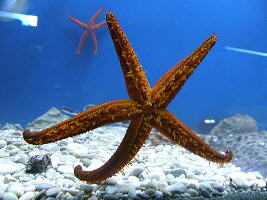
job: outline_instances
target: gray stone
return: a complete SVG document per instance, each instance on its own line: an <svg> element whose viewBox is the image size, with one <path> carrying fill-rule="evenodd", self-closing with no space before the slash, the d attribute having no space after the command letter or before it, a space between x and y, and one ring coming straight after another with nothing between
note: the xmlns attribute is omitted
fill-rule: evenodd
<svg viewBox="0 0 267 200"><path fill-rule="evenodd" d="M132 168L129 174L129 176L137 176L135 177L139 176L139 174L143 172L145 169L144 167L139 166L137 167Z"/></svg>
<svg viewBox="0 0 267 200"><path fill-rule="evenodd" d="M117 184L117 180L113 178L111 178L107 179L104 183L105 185L109 185L113 186Z"/></svg>
<svg viewBox="0 0 267 200"><path fill-rule="evenodd" d="M208 190L205 189L201 189L200 194L205 198L210 198L210 194Z"/></svg>
<svg viewBox="0 0 267 200"><path fill-rule="evenodd" d="M136 196L141 198L142 199L148 199L151 198L147 195L143 193L136 193Z"/></svg>
<svg viewBox="0 0 267 200"><path fill-rule="evenodd" d="M194 189L190 188L187 190L188 195L189 193L191 197L195 197L198 196L198 192Z"/></svg>
<svg viewBox="0 0 267 200"><path fill-rule="evenodd" d="M153 189L148 189L143 193L149 196L151 196L155 194L155 190Z"/></svg>
<svg viewBox="0 0 267 200"><path fill-rule="evenodd" d="M0 140L0 149L6 147L7 146L7 142L4 140Z"/></svg>
<svg viewBox="0 0 267 200"><path fill-rule="evenodd" d="M53 107L50 110L43 115L39 117L32 122L27 124L26 129L33 131L38 131L51 126L59 123L68 119L69 117L61 113L57 108Z"/></svg>
<svg viewBox="0 0 267 200"><path fill-rule="evenodd" d="M186 188L184 184L179 182L177 183L176 183L173 185L167 187L166 191L171 193L173 194L177 193L181 193L185 192Z"/></svg>
<svg viewBox="0 0 267 200"><path fill-rule="evenodd" d="M105 195L104 198L104 200L117 200L117 196L115 195Z"/></svg>
<svg viewBox="0 0 267 200"><path fill-rule="evenodd" d="M35 196L34 192L28 192L24 194L20 197L20 199L18 200L32 200Z"/></svg>
<svg viewBox="0 0 267 200"><path fill-rule="evenodd" d="M267 143L267 131L258 132L256 121L251 117L247 115L235 115L235 116L221 120L218 125L213 128L210 133L212 135L201 136L210 146L220 152L224 152L230 147L233 152L235 158L232 162L235 166L241 167L242 171L257 171L267 178L267 167L266 169L267 161L267 156L266 158L267 150L267 145L262 145Z"/></svg>
<svg viewBox="0 0 267 200"><path fill-rule="evenodd" d="M0 130L10 130L10 129L18 131L23 131L23 129L20 124L12 124L6 123L3 127L2 126Z"/></svg>
<svg viewBox="0 0 267 200"><path fill-rule="evenodd" d="M44 189L46 189L46 190L50 188L55 187L55 185L48 183L43 182L41 183L36 183L36 190L40 191Z"/></svg>
<svg viewBox="0 0 267 200"><path fill-rule="evenodd" d="M46 192L46 194L45 192L46 197L53 197L57 196L58 192L59 194L60 188L56 187L52 187L54 188L49 188Z"/></svg>
<svg viewBox="0 0 267 200"><path fill-rule="evenodd" d="M14 193L8 192L4 194L2 198L4 200L18 200L17 194L16 196Z"/></svg>
<svg viewBox="0 0 267 200"><path fill-rule="evenodd" d="M232 117L221 120L218 125L217 125L211 130L210 134L213 135L219 135L223 132L225 134L232 134L249 133L258 132L258 130L256 120L251 117L247 115L243 115L239 114Z"/></svg>
<svg viewBox="0 0 267 200"><path fill-rule="evenodd" d="M0 164L0 175L13 174L19 171L20 171L21 167L20 165L12 162L4 164Z"/></svg>
<svg viewBox="0 0 267 200"><path fill-rule="evenodd" d="M90 193L94 190L94 186L87 184L82 184L81 186L80 184L80 189L86 193Z"/></svg>
<svg viewBox="0 0 267 200"><path fill-rule="evenodd" d="M43 151L54 152L59 150L59 146L55 143L51 143L49 144L45 144L40 146L40 149L45 150Z"/></svg>
<svg viewBox="0 0 267 200"><path fill-rule="evenodd" d="M107 193L108 194L112 194L110 195L116 194L119 190L117 187L113 186L107 186L105 190Z"/></svg>
<svg viewBox="0 0 267 200"><path fill-rule="evenodd" d="M218 192L222 192L226 189L222 186L224 185L216 185L215 188Z"/></svg>
<svg viewBox="0 0 267 200"><path fill-rule="evenodd" d="M186 176L184 177L187 177L187 173L186 170L178 168L175 169L170 172L174 177L178 177L183 174Z"/></svg>

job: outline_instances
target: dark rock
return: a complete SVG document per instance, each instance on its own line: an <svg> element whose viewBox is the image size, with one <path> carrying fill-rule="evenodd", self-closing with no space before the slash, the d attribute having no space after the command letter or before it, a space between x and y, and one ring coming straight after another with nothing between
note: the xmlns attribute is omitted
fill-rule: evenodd
<svg viewBox="0 0 267 200"><path fill-rule="evenodd" d="M149 196L151 196L155 194L155 190L153 189L148 189L143 193Z"/></svg>
<svg viewBox="0 0 267 200"><path fill-rule="evenodd" d="M118 199L116 195L105 195L104 198L104 200L117 200Z"/></svg>
<svg viewBox="0 0 267 200"><path fill-rule="evenodd" d="M210 194L208 190L203 188L202 188L200 192L201 196L203 196L205 198L210 198Z"/></svg>
<svg viewBox="0 0 267 200"><path fill-rule="evenodd" d="M48 166L51 165L51 159L49 155L48 154L44 154L46 155L40 156L41 155L32 156L28 161L26 165L26 173L29 173L34 174L44 172L46 171Z"/></svg>

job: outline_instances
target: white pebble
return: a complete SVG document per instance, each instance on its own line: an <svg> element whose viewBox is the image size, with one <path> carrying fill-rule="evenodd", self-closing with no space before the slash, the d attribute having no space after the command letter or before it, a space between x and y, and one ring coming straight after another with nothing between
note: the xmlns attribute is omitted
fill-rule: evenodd
<svg viewBox="0 0 267 200"><path fill-rule="evenodd" d="M33 199L35 195L34 192L28 192L24 194L18 199L21 200L32 200Z"/></svg>
<svg viewBox="0 0 267 200"><path fill-rule="evenodd" d="M8 192L9 193L5 193L3 196L3 200L18 200L18 198L14 193Z"/></svg>

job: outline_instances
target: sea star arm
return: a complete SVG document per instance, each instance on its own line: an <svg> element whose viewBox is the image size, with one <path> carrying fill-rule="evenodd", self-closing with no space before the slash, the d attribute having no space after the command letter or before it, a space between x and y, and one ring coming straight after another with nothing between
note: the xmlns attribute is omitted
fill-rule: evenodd
<svg viewBox="0 0 267 200"><path fill-rule="evenodd" d="M104 9L103 7L99 9L91 18L88 22L88 25L92 25L96 23L95 22L97 18L101 13Z"/></svg>
<svg viewBox="0 0 267 200"><path fill-rule="evenodd" d="M23 133L24 140L29 143L37 145L49 143L63 139L69 137L78 135L85 132L107 124L128 120L136 116L141 113L136 103L130 100L119 100L117 101L109 102L92 108L83 112L78 115L63 122L53 126L37 132L30 132L29 130L25 130Z"/></svg>
<svg viewBox="0 0 267 200"><path fill-rule="evenodd" d="M191 130L187 127L174 116L166 110L157 111L151 121L152 126L162 133L162 134L175 143L183 147L193 153L207 160L221 164L230 162L233 157L232 151L229 149L223 154L217 152L210 147L198 136Z"/></svg>
<svg viewBox="0 0 267 200"><path fill-rule="evenodd" d="M86 30L88 27L88 25L84 23L83 23L80 21L71 17L68 13L67 16L67 18L71 21L78 25L83 29Z"/></svg>
<svg viewBox="0 0 267 200"><path fill-rule="evenodd" d="M82 180L86 181L90 183L99 183L103 181L117 173L126 165L131 161L145 142L151 130L151 127L142 116L137 117L139 118L132 119L130 124L124 137L121 143L114 154L111 157L104 165L92 171L83 171L80 165L76 166L74 172L75 176Z"/></svg>
<svg viewBox="0 0 267 200"><path fill-rule="evenodd" d="M93 53L94 53L95 56L97 53L97 48L98 50L97 45L97 43L96 36L93 30L90 30L88 33L93 43L94 49Z"/></svg>
<svg viewBox="0 0 267 200"><path fill-rule="evenodd" d="M106 13L106 19L109 31L113 41L121 66L123 72L127 90L129 95L132 100L136 101L141 104L146 105L150 105L150 94L151 90L148 81L145 76L145 74L139 61L125 34L118 23L115 17L112 13Z"/></svg>
<svg viewBox="0 0 267 200"><path fill-rule="evenodd" d="M92 26L92 30L94 30L98 29L102 27L106 24L106 21L105 20L97 24L93 25Z"/></svg>
<svg viewBox="0 0 267 200"><path fill-rule="evenodd" d="M89 34L92 34L88 31L84 31L82 34L82 35L79 42L78 47L76 51L76 54L80 54L81 51L88 36L88 35L92 36ZM93 42L94 44L94 41Z"/></svg>
<svg viewBox="0 0 267 200"><path fill-rule="evenodd" d="M216 35L212 35L207 39L192 53L170 70L156 83L152 90L152 102L159 108L166 108L180 90L186 81L193 72L202 61L213 46L214 45L216 41Z"/></svg>

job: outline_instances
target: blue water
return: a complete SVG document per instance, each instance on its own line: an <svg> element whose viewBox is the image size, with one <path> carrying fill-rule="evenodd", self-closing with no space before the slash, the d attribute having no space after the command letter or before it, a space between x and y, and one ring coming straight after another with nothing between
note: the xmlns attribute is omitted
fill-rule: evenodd
<svg viewBox="0 0 267 200"><path fill-rule="evenodd" d="M219 119L239 113L247 113L256 119L261 129L267 128L267 57L246 54L226 50L224 46L230 46L258 51L267 52L267 2L263 0L254 1L248 0L225 1L199 0L167 1L154 0L140 1L128 1L118 0L114 1L70 0L49 0L43 1L29 0L27 14L38 16L38 27L22 26L20 21L0 22L0 61L1 65L0 78L0 124L9 123L19 123L24 126L28 123L44 113L53 106L58 107L65 106L80 112L86 104L100 104L108 101L128 98L122 74L113 44L106 26L100 29L96 33L98 44L98 54L94 57L92 41L88 39L80 55L74 54L83 30L68 20L66 14L85 22L101 7L105 7L104 12L112 10L132 44L146 73L151 86L166 72L179 61L190 53L210 35L214 33L218 35L218 41L198 69L190 78L168 108L178 118L191 128L197 130L201 120L208 117ZM106 14L102 13L96 22L104 20Z"/></svg>

